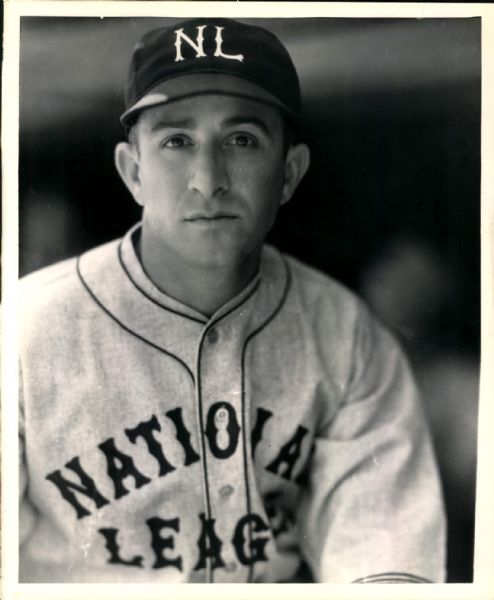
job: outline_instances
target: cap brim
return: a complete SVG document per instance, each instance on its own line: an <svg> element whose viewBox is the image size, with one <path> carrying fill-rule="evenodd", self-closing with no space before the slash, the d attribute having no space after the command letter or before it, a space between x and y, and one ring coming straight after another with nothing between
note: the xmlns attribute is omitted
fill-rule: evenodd
<svg viewBox="0 0 494 600"><path fill-rule="evenodd" d="M120 120L123 125L128 127L133 123L139 112L146 109L183 100L194 96L212 94L237 96L254 101L261 102L276 107L286 114L295 124L298 120L297 115L266 89L242 77L213 71L207 72L201 71L201 73L190 73L165 80L154 87L121 115Z"/></svg>

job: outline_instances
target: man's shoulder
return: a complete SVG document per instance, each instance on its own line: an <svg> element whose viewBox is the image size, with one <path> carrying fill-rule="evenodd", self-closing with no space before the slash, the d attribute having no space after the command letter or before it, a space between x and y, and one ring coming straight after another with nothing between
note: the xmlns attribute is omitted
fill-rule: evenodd
<svg viewBox="0 0 494 600"><path fill-rule="evenodd" d="M56 311L58 307L63 306L67 308L86 296L79 274L78 264L81 256L89 256L94 264L102 268L119 240L115 240L91 249L79 256L66 259L40 269L22 277L19 282L21 309L24 318L26 314L33 315Z"/></svg>
<svg viewBox="0 0 494 600"><path fill-rule="evenodd" d="M294 286L303 302L314 308L320 305L328 306L332 307L341 313L342 310L353 313L362 310L363 306L362 300L350 289L330 275L318 269L303 262L299 259L284 253L284 257L287 263L292 276Z"/></svg>
<svg viewBox="0 0 494 600"><path fill-rule="evenodd" d="M307 334L320 343L320 349L323 354L327 353L326 364L332 364L334 349L339 348L339 360L346 362L358 355L368 357L373 352L384 354L396 353L399 346L396 339L372 312L363 299L336 279L290 256L285 256L292 278L293 298L291 316L295 315L306 327Z"/></svg>
<svg viewBox="0 0 494 600"><path fill-rule="evenodd" d="M304 263L300 260L289 255L282 254L291 275L292 285L292 313L304 322L315 337L326 339L329 335L335 343L345 344L350 340L355 340L357 335L371 338L386 331L384 327L360 297L352 290L332 276Z"/></svg>
<svg viewBox="0 0 494 600"><path fill-rule="evenodd" d="M34 271L22 277L19 282L23 294L30 292L40 291L55 287L59 288L69 284L76 274L76 267L77 257L72 257Z"/></svg>

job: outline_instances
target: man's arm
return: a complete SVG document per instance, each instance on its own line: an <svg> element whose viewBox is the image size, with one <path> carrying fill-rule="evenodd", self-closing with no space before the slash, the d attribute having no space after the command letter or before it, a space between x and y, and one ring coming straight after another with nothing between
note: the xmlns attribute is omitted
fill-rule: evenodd
<svg viewBox="0 0 494 600"><path fill-rule="evenodd" d="M334 419L318 433L310 471L310 482L299 517L302 548L317 581L339 583L358 582L443 582L445 575L445 521L442 495L430 437L408 365L400 349L389 333L377 324L364 308L355 331L353 372L343 403Z"/></svg>
<svg viewBox="0 0 494 600"><path fill-rule="evenodd" d="M24 415L23 389L22 380L22 372L20 368L19 373L19 499L20 503L19 514L19 547L22 548L22 544L29 536L34 526L36 519L36 513L34 507L27 497L28 483L27 466L25 452L25 438Z"/></svg>

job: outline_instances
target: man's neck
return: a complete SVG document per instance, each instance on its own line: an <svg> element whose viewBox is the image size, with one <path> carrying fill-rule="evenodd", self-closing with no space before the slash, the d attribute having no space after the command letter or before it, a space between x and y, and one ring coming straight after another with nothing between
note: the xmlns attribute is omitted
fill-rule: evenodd
<svg viewBox="0 0 494 600"><path fill-rule="evenodd" d="M206 266L193 264L167 252L159 252L148 246L141 236L136 246L136 250L142 265L147 275L157 287L169 296L209 317L213 314L223 305L242 291L255 276L258 270L260 252L253 256L247 257L242 264L224 266Z"/></svg>

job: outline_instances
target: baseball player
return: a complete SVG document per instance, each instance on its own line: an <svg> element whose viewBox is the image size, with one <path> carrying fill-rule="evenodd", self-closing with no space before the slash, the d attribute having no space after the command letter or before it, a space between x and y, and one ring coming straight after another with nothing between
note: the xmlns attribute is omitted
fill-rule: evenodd
<svg viewBox="0 0 494 600"><path fill-rule="evenodd" d="M395 341L373 318L357 298L337 282L263 243L281 205L289 201L309 165L309 149L299 141L301 102L297 74L285 47L269 31L227 19L193 19L146 34L134 49L126 93L126 109L121 119L129 137L116 147L116 168L136 202L142 206L142 220L122 238L24 278L20 343L21 445L20 581L29 582L282 582L302 580L302 571L318 582L436 582L444 579L444 519L441 492L430 441L408 365Z"/></svg>

